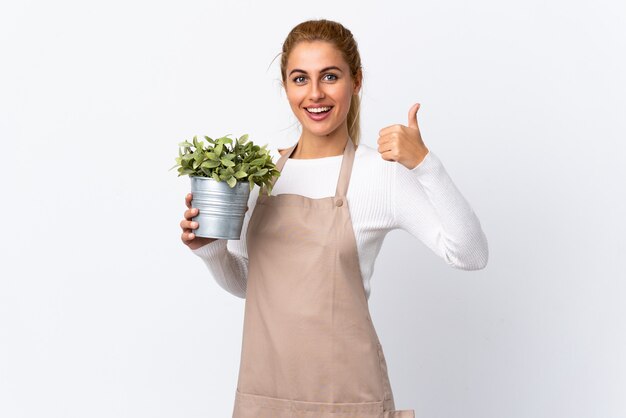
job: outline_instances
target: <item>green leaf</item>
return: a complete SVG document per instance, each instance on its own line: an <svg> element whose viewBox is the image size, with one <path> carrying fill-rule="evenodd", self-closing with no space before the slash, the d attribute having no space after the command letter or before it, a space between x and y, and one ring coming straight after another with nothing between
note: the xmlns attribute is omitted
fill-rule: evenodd
<svg viewBox="0 0 626 418"><path fill-rule="evenodd" d="M221 162L224 166L229 167L235 166L235 163L225 158L221 158Z"/></svg>
<svg viewBox="0 0 626 418"><path fill-rule="evenodd" d="M219 166L221 162L217 161L210 160L202 163L201 166L203 168L214 168Z"/></svg>
<svg viewBox="0 0 626 418"><path fill-rule="evenodd" d="M219 159L215 153L213 152L206 152L205 155L208 159L215 161L219 161Z"/></svg>
<svg viewBox="0 0 626 418"><path fill-rule="evenodd" d="M245 171L241 170L237 172L233 175L238 179L243 178L247 176L247 173Z"/></svg>
<svg viewBox="0 0 626 418"><path fill-rule="evenodd" d="M217 173L215 172L213 172L212 175L211 175L214 180L219 181L221 180Z"/></svg>
<svg viewBox="0 0 626 418"><path fill-rule="evenodd" d="M227 183L231 188L235 187L236 183L237 183L237 179L233 176L231 176L231 177L227 179Z"/></svg>
<svg viewBox="0 0 626 418"><path fill-rule="evenodd" d="M191 143L186 140L178 144L179 147L191 147L192 145Z"/></svg>

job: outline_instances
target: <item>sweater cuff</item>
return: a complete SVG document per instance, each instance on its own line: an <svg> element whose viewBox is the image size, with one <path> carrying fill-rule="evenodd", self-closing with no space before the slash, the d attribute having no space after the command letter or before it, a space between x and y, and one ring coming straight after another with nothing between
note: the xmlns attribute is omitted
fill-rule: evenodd
<svg viewBox="0 0 626 418"><path fill-rule="evenodd" d="M435 173L440 166L441 166L441 162L437 156L430 150L423 159L417 166L409 170L419 176Z"/></svg>
<svg viewBox="0 0 626 418"><path fill-rule="evenodd" d="M196 249L191 251L200 258L207 259L215 258L222 255L226 251L227 243L227 239L218 239L216 240Z"/></svg>

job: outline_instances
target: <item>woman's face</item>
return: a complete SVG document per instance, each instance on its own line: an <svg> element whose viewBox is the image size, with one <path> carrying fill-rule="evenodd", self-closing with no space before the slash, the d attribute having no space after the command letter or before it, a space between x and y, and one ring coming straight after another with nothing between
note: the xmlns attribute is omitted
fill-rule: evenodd
<svg viewBox="0 0 626 418"><path fill-rule="evenodd" d="M339 50L330 43L323 41L302 41L293 48L289 56L286 68L286 79L284 85L289 103L293 112L300 122L302 126L303 135L311 135L321 137L325 137L337 132L347 131L347 116L353 94L357 94L360 88L351 78L349 67L343 58Z"/></svg>

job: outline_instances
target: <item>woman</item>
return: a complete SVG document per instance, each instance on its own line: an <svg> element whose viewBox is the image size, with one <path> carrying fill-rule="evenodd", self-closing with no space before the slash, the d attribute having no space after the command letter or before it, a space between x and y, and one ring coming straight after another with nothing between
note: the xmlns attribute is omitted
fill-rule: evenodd
<svg viewBox="0 0 626 418"><path fill-rule="evenodd" d="M453 267L472 271L486 266L488 256L487 241L475 214L453 183L438 158L423 143L416 118L419 103L410 108L408 126L392 125L379 131L378 150L359 144L359 111L362 70L357 45L350 31L337 22L317 20L304 22L294 27L283 44L281 64L282 81L291 109L303 128L297 144L273 154L281 174L270 195L251 193L240 240L229 241L195 237L193 231L198 225L190 219L198 213L191 205L191 194L187 194L181 240L203 260L218 283L230 293L246 299L241 360L233 418L285 417L352 417L367 418L414 417L414 410L396 410L383 352L367 308L374 262L386 233L397 228L407 230Z"/></svg>

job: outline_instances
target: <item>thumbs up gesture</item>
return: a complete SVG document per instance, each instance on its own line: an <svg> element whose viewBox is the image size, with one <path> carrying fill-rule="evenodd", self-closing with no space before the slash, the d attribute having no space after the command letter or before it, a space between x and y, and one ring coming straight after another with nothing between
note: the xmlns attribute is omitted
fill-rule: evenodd
<svg viewBox="0 0 626 418"><path fill-rule="evenodd" d="M417 114L420 104L417 103L410 108L408 118L408 126L397 124L386 127L379 131L378 150L383 159L390 161L397 161L409 169L413 169L422 161L429 151L422 140L418 125Z"/></svg>

